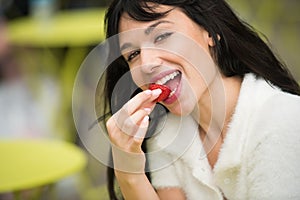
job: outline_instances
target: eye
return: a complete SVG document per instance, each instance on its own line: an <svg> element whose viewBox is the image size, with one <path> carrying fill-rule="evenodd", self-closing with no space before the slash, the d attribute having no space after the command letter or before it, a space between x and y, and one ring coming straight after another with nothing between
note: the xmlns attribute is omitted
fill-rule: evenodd
<svg viewBox="0 0 300 200"><path fill-rule="evenodd" d="M173 32L166 32L168 33L164 33L160 35L155 38L154 43L160 42L161 41L167 38L173 34Z"/></svg>
<svg viewBox="0 0 300 200"><path fill-rule="evenodd" d="M131 60L133 59L138 55L140 54L140 50L135 50L131 52L130 53L127 57L127 62L133 61Z"/></svg>

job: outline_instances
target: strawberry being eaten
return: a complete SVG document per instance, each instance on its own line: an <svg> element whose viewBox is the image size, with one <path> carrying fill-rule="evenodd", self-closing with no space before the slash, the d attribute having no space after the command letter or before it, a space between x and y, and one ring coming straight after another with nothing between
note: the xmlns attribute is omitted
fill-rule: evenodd
<svg viewBox="0 0 300 200"><path fill-rule="evenodd" d="M162 92L156 100L156 102L165 101L163 100L167 99L171 92L171 90L168 86L164 85L156 84L152 83L154 84L150 84L149 88L150 90L161 89L162 91Z"/></svg>

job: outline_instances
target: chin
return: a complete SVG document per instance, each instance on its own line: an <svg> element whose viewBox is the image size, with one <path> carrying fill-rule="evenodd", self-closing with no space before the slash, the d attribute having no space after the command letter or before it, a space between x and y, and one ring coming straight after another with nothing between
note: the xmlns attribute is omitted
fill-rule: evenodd
<svg viewBox="0 0 300 200"><path fill-rule="evenodd" d="M186 116L192 113L194 110L196 104L191 102L187 102L179 103L177 100L177 103L170 107L171 106L167 106L168 110L173 114L179 116Z"/></svg>

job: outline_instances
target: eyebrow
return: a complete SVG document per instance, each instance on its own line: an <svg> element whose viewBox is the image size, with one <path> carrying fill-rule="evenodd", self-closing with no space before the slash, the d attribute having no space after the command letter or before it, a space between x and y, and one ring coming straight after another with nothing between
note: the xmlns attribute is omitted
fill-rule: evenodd
<svg viewBox="0 0 300 200"><path fill-rule="evenodd" d="M165 20L162 20L158 21L146 28L144 32L146 34L144 35L149 35L157 26L163 23L172 23L172 22ZM121 53L124 49L131 47L129 46L133 46L132 45L131 43L124 43L120 48Z"/></svg>
<svg viewBox="0 0 300 200"><path fill-rule="evenodd" d="M169 21L165 20L161 20L151 25L147 28L146 29L144 32L147 36L148 35L159 25L163 23L172 23Z"/></svg>

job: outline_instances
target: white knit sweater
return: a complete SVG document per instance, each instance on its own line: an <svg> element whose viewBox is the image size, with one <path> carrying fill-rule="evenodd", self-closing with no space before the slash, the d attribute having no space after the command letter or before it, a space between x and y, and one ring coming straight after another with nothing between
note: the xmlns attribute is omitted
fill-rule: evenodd
<svg viewBox="0 0 300 200"><path fill-rule="evenodd" d="M161 132L149 140L148 144L149 152L149 160L151 169L152 183L155 188L178 187L184 191L188 200L212 200L223 199L223 195L229 200L273 200L300 199L300 97L285 93L271 86L265 81L257 78L251 74L247 74L244 78L238 102L216 164L212 171L202 148L202 143L198 134L198 125L191 116L179 117L169 114L165 126Z"/></svg>

